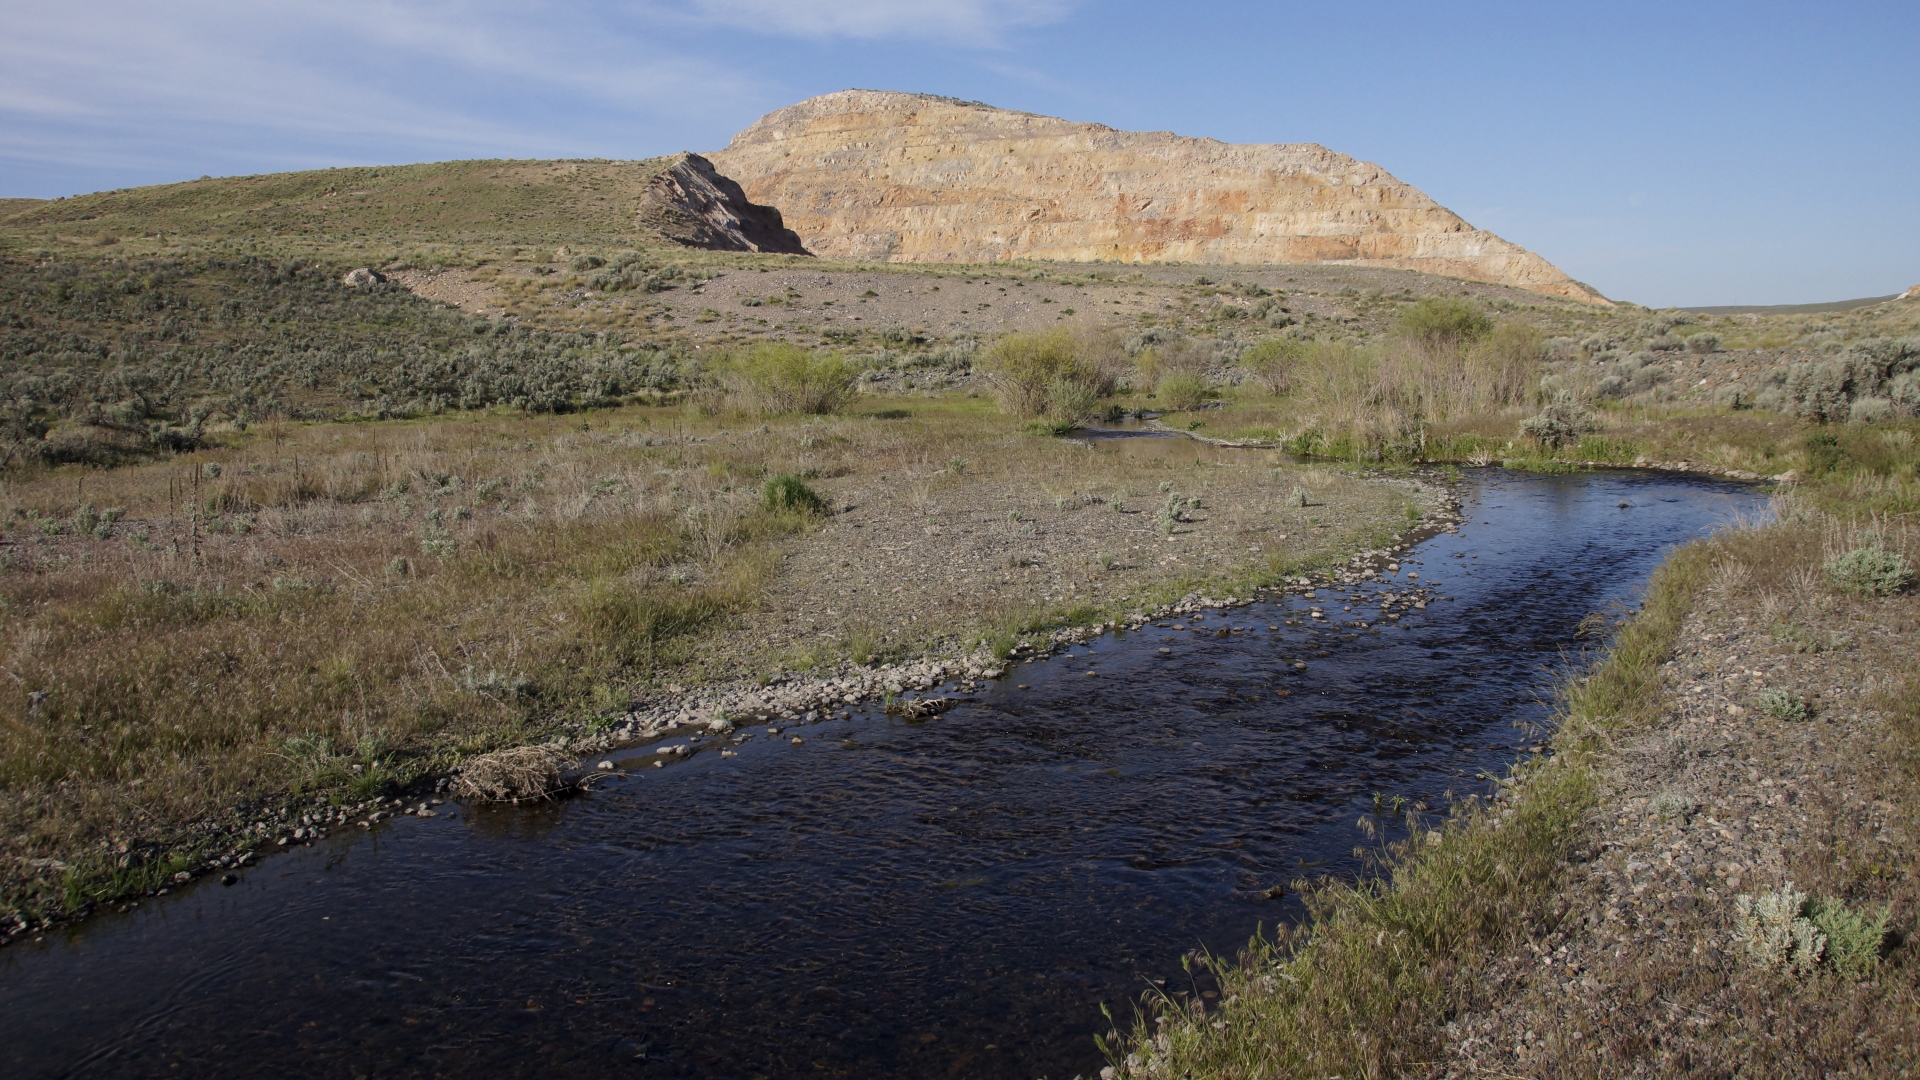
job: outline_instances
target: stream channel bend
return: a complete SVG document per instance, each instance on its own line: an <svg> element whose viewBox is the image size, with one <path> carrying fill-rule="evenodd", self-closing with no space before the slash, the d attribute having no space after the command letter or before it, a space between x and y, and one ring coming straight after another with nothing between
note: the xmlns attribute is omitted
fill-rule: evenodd
<svg viewBox="0 0 1920 1080"><path fill-rule="evenodd" d="M1536 741L1556 675L1581 646L1574 629L1588 613L1634 604L1651 571L1670 548L1765 507L1760 490L1701 477L1618 473L1542 476L1475 470L1461 483L1461 531L1424 541L1385 583L1319 592L1333 625L1315 625L1297 596L1106 636L1047 662L1016 666L1002 682L938 718L912 724L867 711L772 738L762 732L730 759L711 752L611 781L587 797L526 808L447 807L433 820L402 818L266 859L228 888L214 880L0 953L0 1076L524 1077L569 1071L615 1077L1067 1077L1097 1073L1103 1002L1124 1019L1150 979L1184 987L1180 956L1198 946L1228 952L1298 909L1265 893L1304 874L1357 872L1358 819L1379 792L1431 801L1477 789ZM1370 598L1417 584L1446 597L1387 626Z"/></svg>

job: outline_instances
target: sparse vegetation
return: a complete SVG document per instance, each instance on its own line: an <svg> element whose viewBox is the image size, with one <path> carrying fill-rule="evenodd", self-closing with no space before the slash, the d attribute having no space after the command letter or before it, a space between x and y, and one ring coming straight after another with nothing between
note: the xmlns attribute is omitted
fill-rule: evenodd
<svg viewBox="0 0 1920 1080"><path fill-rule="evenodd" d="M1181 371L1175 371L1160 378L1156 391L1157 399L1167 410L1186 411L1198 408L1205 404L1209 394L1209 388L1204 380L1193 374Z"/></svg>
<svg viewBox="0 0 1920 1080"><path fill-rule="evenodd" d="M1873 636L1797 626L1818 605L1868 605L1906 619L1912 550L1898 523L1920 508L1920 349L1914 305L1800 317L1731 318L1453 296L1345 286L1178 285L1203 292L1113 331L1087 325L992 340L883 323L871 288L870 331L808 319L834 300L775 285L679 313L725 347L695 352L658 298L687 295L724 268L784 266L779 259L634 248L625 197L652 174L631 163L493 163L241 178L80 198L31 208L0 227L0 463L6 470L0 661L20 692L0 700L0 850L9 907L47 911L150 888L183 865L197 823L223 821L291 792L356 799L382 796L464 761L478 784L480 754L595 729L644 681L702 674L700 651L767 599L788 540L822 525L835 477L877 469L918 488L915 527L937 532L942 485L1052 486L1017 509L995 504L993 528L1022 548L991 569L1020 581L1056 572L1023 548L1097 484L1116 523L1151 481L1045 455L1056 448L961 396L931 402L928 388L980 371L1007 412L1054 432L1110 408L1208 409L1206 431L1368 465L1420 460L1672 462L1802 480L1802 504L1776 531L1707 540L1673 559L1593 677L1568 687L1554 756L1521 768L1494 803L1472 803L1383 854L1381 880L1306 884L1313 921L1209 962L1224 995L1217 1006L1167 998L1111 1049L1123 1074L1388 1075L1424 1069L1485 957L1534 943L1596 804L1594 769L1659 706L1660 663L1715 560L1792 566L1805 585L1755 622L1781 655L1841 654ZM1873 1000L1894 1029L1911 1013L1912 891L1893 870L1827 858L1807 897L1750 900L1765 967L1839 1000ZM456 268L499 289L498 312L467 316L391 283L339 281L362 265L392 275ZM957 630L999 650L1067 610L1100 610L1084 598L983 607ZM897 658L905 632L875 621L838 627L809 657ZM1889 755L1914 777L1914 693L1893 699ZM1173 532L1197 506L1166 481L1137 523ZM1798 689L1741 690L1764 716L1797 723L1812 713ZM1795 349L1704 389L1705 373L1756 347ZM543 791L552 778L538 762L486 791ZM1648 808L1676 821L1698 816L1693 797L1666 792ZM1312 478L1328 518L1339 522L1341 473ZM1263 509L1308 507L1306 487L1263 494ZM1102 548L1089 564L1116 576L1141 560ZM1240 575L1278 574L1293 554L1267 554ZM73 866L59 881L29 867L57 854ZM890 407L851 411L864 386ZM1888 780L1896 805L1920 802Z"/></svg>

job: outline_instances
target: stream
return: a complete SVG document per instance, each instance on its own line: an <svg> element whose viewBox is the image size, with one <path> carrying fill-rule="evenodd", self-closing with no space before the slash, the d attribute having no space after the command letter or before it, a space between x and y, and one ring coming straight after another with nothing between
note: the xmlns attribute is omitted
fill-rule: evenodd
<svg viewBox="0 0 1920 1080"><path fill-rule="evenodd" d="M13 1077L177 1077L232 1073L298 1077L536 1076L569 1069L619 1077L1071 1077L1097 1074L1103 1003L1124 1021L1150 982L1194 990L1180 959L1196 947L1231 953L1260 928L1299 916L1296 902L1268 892L1306 875L1360 873L1358 819L1382 792L1444 806L1537 745L1554 683L1585 647L1575 628L1589 613L1630 607L1666 551L1738 517L1764 513L1764 491L1707 477L1610 472L1542 476L1472 469L1460 483L1461 528L1421 542L1382 582L1279 599L1107 635L1047 661L1013 666L1006 678L937 718L907 723L874 710L745 742L735 758L704 751L666 768L637 770L566 802L513 807L443 806L435 819L403 817L264 859L227 888L214 879L0 952L1 1073ZM1378 596L1419 587L1439 597L1393 621L1379 617Z"/></svg>

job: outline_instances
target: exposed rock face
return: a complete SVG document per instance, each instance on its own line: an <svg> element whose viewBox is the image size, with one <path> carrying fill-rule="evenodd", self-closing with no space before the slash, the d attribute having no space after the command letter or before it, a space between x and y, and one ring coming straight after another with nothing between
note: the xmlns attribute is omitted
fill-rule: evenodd
<svg viewBox="0 0 1920 1080"><path fill-rule="evenodd" d="M1905 300L1920 300L1920 284L1916 284L1901 294L1900 299Z"/></svg>
<svg viewBox="0 0 1920 1080"><path fill-rule="evenodd" d="M817 97L769 114L737 135L712 161L756 200L779 206L794 229L818 255L906 262L991 261L1021 258L1068 261L1239 263L1335 262L1418 270L1510 285L1597 303L1609 302L1541 258L1467 222L1378 167L1312 144L1240 145L1157 132L1130 132L926 95L850 90Z"/></svg>
<svg viewBox="0 0 1920 1080"><path fill-rule="evenodd" d="M714 250L809 254L798 236L784 225L779 209L750 202L739 184L718 172L710 161L696 154L682 153L651 183L641 197L638 219L642 226L657 230L667 239L688 246Z"/></svg>

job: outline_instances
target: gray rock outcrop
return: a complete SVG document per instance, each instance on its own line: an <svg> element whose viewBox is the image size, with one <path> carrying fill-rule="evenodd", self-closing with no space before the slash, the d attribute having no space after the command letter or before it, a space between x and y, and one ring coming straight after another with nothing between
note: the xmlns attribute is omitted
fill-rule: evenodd
<svg viewBox="0 0 1920 1080"><path fill-rule="evenodd" d="M651 183L641 197L637 218L642 227L653 229L675 244L713 250L811 255L794 232L785 227L779 209L751 202L737 182L719 173L711 162L698 154L682 153Z"/></svg>

